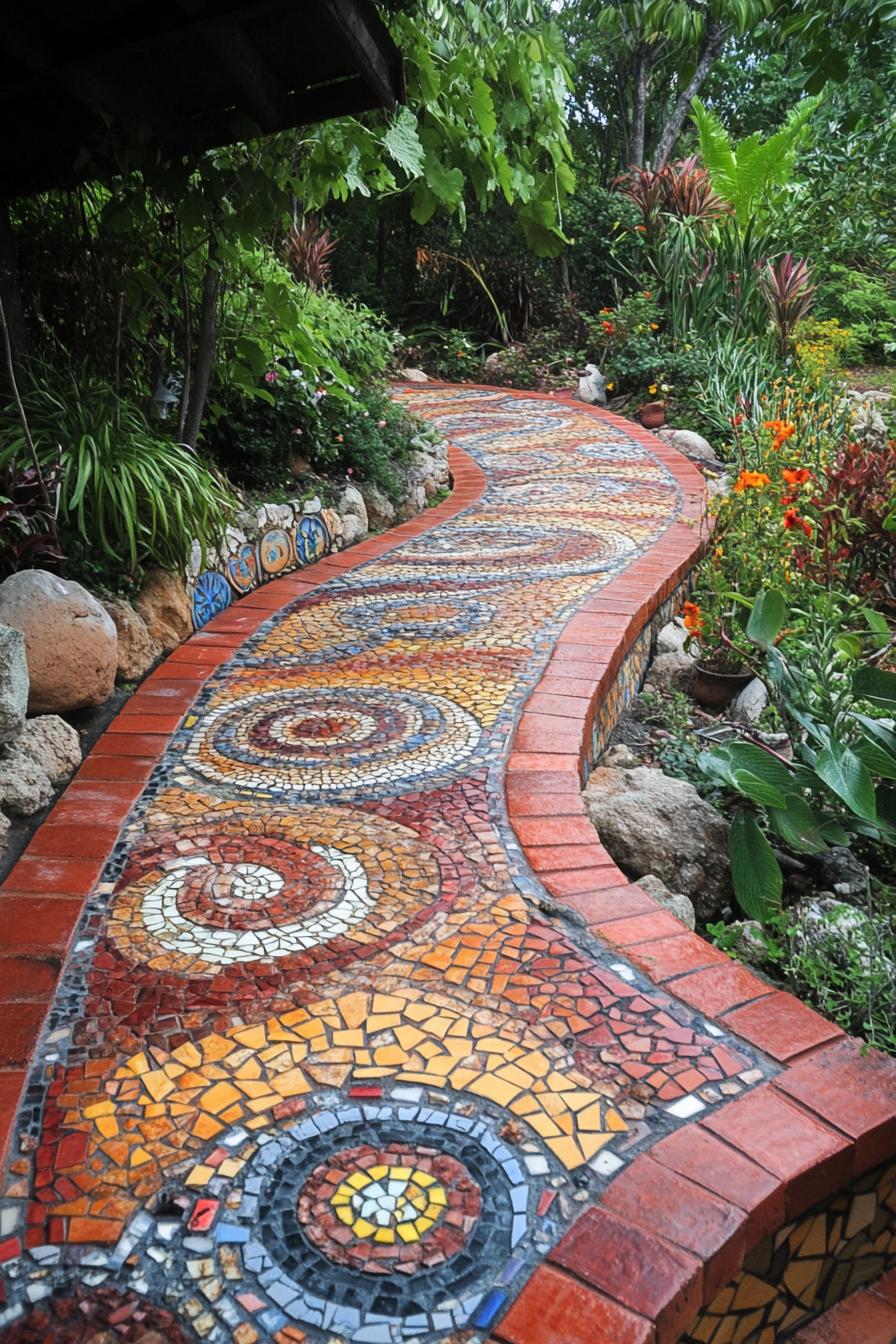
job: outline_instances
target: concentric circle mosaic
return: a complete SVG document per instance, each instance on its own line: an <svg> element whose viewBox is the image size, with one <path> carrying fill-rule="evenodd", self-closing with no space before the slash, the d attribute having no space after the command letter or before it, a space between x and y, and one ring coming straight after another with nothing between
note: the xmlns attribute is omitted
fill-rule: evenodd
<svg viewBox="0 0 896 1344"><path fill-rule="evenodd" d="M558 576L595 573L612 563L631 546L622 534L604 530L596 536L579 532L566 532L556 526L542 528L522 526L509 530L501 523L485 523L454 528L444 536L415 542L394 552L389 558L396 568L415 566L425 575L451 573L454 578L476 580L549 574Z"/></svg>
<svg viewBox="0 0 896 1344"><path fill-rule="evenodd" d="M494 1283L495 1274L532 1238L536 1208L523 1165L485 1117L414 1105L370 1104L321 1109L286 1132L262 1134L260 1145L247 1138L228 1147L235 1164L249 1151L229 1204L228 1221L235 1237L245 1228L241 1257L254 1292L298 1326L320 1327L348 1340L381 1338L368 1332L377 1325L389 1327L382 1339L426 1337L433 1329L467 1327ZM261 1206L266 1214L260 1225L255 1211Z"/></svg>
<svg viewBox="0 0 896 1344"><path fill-rule="evenodd" d="M185 751L185 763L207 781L275 795L305 795L324 798L391 795L412 786L445 781L474 759L483 735L474 717L447 697L423 691L366 688L320 688L264 692L209 711L200 720Z"/></svg>

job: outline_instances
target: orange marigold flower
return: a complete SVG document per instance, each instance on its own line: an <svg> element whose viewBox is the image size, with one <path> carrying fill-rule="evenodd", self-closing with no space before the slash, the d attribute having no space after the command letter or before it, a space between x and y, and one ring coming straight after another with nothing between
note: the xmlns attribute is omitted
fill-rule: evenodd
<svg viewBox="0 0 896 1344"><path fill-rule="evenodd" d="M800 486L810 479L811 473L807 468L799 468L797 469L784 469L782 472L782 477L786 484Z"/></svg>
<svg viewBox="0 0 896 1344"><path fill-rule="evenodd" d="M683 608L683 621L686 629L693 634L699 634L703 628L703 623L700 605L690 601L685 601Z"/></svg>
<svg viewBox="0 0 896 1344"><path fill-rule="evenodd" d="M742 470L738 478L733 487L734 492L740 493L749 488L756 489L760 489L770 484L770 477L765 473Z"/></svg>
<svg viewBox="0 0 896 1344"><path fill-rule="evenodd" d="M771 448L775 451L779 450L784 443L796 433L796 425L786 420L775 419L764 422L764 428L771 431L774 436Z"/></svg>
<svg viewBox="0 0 896 1344"><path fill-rule="evenodd" d="M731 418L732 427L736 428L738 427L744 422L744 415L740 412L736 414Z"/></svg>

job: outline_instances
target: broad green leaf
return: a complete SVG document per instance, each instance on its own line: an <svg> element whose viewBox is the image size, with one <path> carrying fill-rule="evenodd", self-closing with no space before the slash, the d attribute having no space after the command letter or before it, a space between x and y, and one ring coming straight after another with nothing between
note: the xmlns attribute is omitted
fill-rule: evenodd
<svg viewBox="0 0 896 1344"><path fill-rule="evenodd" d="M896 759L885 750L879 743L868 737L863 737L854 744L855 753L873 774L887 779L896 780Z"/></svg>
<svg viewBox="0 0 896 1344"><path fill-rule="evenodd" d="M412 178L422 176L424 169L424 151L418 134L417 119L413 111L408 106L401 106L383 137L383 146L392 159Z"/></svg>
<svg viewBox="0 0 896 1344"><path fill-rule="evenodd" d="M848 846L850 842L850 837L848 833L839 822L833 819L827 819L820 825L820 832L823 837L829 844L839 846Z"/></svg>
<svg viewBox="0 0 896 1344"><path fill-rule="evenodd" d="M862 643L858 636L851 634L845 634L836 637L834 641L835 648L846 657L853 661L858 661L862 655Z"/></svg>
<svg viewBox="0 0 896 1344"><path fill-rule="evenodd" d="M875 643L878 648L886 647L890 641L890 630L886 619L878 612L871 608L862 608L862 613L871 632L875 638ZM896 518L896 511L894 511L894 518Z"/></svg>
<svg viewBox="0 0 896 1344"><path fill-rule="evenodd" d="M803 798L793 795L787 799L786 806L781 809L769 809L768 814L770 824L774 830L791 848L803 853L816 853L828 849L823 826L818 820L810 806Z"/></svg>
<svg viewBox="0 0 896 1344"><path fill-rule="evenodd" d="M896 673L887 672L871 666L858 669L853 675L852 686L856 696L882 708L896 711Z"/></svg>
<svg viewBox="0 0 896 1344"><path fill-rule="evenodd" d="M484 136L489 140L494 136L497 126L497 122L491 90L482 78L476 78L473 82L472 89L471 106L478 125Z"/></svg>
<svg viewBox="0 0 896 1344"><path fill-rule="evenodd" d="M873 782L868 768L850 748L842 743L833 741L818 754L816 772L819 777L857 816L873 822L876 818L876 806Z"/></svg>
<svg viewBox="0 0 896 1344"><path fill-rule="evenodd" d="M732 821L729 839L729 846L734 890L739 905L748 918L766 922L780 912L783 881L781 870L769 843L751 813L738 812Z"/></svg>
<svg viewBox="0 0 896 1344"><path fill-rule="evenodd" d="M783 628L787 613L787 605L783 594L776 589L763 590L756 599L746 629L747 636L754 642L763 646L771 644Z"/></svg>

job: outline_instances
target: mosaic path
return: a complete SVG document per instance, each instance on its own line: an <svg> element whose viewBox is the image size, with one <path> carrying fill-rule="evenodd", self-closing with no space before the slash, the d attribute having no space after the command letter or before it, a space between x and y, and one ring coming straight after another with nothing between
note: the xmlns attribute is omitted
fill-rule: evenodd
<svg viewBox="0 0 896 1344"><path fill-rule="evenodd" d="M642 599L627 600L626 574L681 568L697 543L680 537L686 504L668 452L651 452L649 436L567 402L478 389L429 387L400 394L455 444L456 497L430 516L264 589L213 621L149 680L5 885L0 911L51 923L101 867L111 838L102 811L119 784L134 805L83 911L18 1114L0 1220L3 1341L86 1340L347 1341L370 1344L439 1340L646 1341L674 1337L587 1292L575 1250L604 1201L624 1227L623 1178L698 1123L703 1134L740 1099L762 1101L788 1052L759 1052L748 1024L718 1025L700 994L669 992L657 944L675 946L683 931L637 903L593 836L576 834L570 860L568 807L526 844L525 797L550 796L561 763L580 756L583 727L546 702L544 672L562 634L567 686L590 675L602 643L615 649L619 620L637 624ZM581 913L592 892L618 900L609 936ZM609 585L617 595L596 625L587 605ZM692 1314L726 1279L695 1298L691 1273L685 1307ZM532 1324L535 1289L557 1317ZM810 1046L838 1036L801 1025ZM748 1001L772 992L753 978Z"/></svg>

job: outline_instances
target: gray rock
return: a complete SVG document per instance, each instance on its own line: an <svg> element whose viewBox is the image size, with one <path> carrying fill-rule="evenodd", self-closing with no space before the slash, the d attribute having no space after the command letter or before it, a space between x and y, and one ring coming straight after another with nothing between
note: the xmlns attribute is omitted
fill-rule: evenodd
<svg viewBox="0 0 896 1344"><path fill-rule="evenodd" d="M660 653L649 666L645 687L667 692L675 689L688 694L693 687L696 673L696 661L689 655L682 652Z"/></svg>
<svg viewBox="0 0 896 1344"><path fill-rule="evenodd" d="M608 748L601 759L601 765L605 767L612 767L622 769L636 768L640 763L638 758L628 745L620 743Z"/></svg>
<svg viewBox="0 0 896 1344"><path fill-rule="evenodd" d="M366 509L366 514L369 526L384 528L389 528L396 520L396 508L379 487L371 483L365 482L359 487Z"/></svg>
<svg viewBox="0 0 896 1344"><path fill-rule="evenodd" d="M677 653L682 652L686 641L690 636L681 618L677 617L665 625L659 632L656 639L656 654Z"/></svg>
<svg viewBox="0 0 896 1344"><path fill-rule="evenodd" d="M337 510L343 518L350 517L356 517L361 521L363 533L367 531L369 527L368 515L363 495L355 486L350 484L345 486L336 505Z"/></svg>
<svg viewBox="0 0 896 1344"><path fill-rule="evenodd" d="M72 774L81 762L82 754L79 736L76 730L61 718L55 715L46 715L31 719L20 739L20 749L34 760L48 777L53 785L57 785Z"/></svg>
<svg viewBox="0 0 896 1344"><path fill-rule="evenodd" d="M695 432L664 426L657 431L657 435L662 441L688 457L694 457L705 461L714 462L716 458L716 454L710 443L702 436Z"/></svg>
<svg viewBox="0 0 896 1344"><path fill-rule="evenodd" d="M343 546L349 546L366 535L368 529L356 515L350 514L342 517L342 531L341 538Z"/></svg>
<svg viewBox="0 0 896 1344"><path fill-rule="evenodd" d="M891 391L880 389L870 389L866 390L852 389L848 389L845 395L852 400L859 402L868 402L882 404L891 400L893 395Z"/></svg>
<svg viewBox="0 0 896 1344"><path fill-rule="evenodd" d="M848 969L856 957L866 970L875 968L892 980L896 975L896 966L880 952L878 932L873 922L866 913L845 902L824 895L803 900L792 910L791 939L796 952L807 952L825 956L844 969Z"/></svg>
<svg viewBox="0 0 896 1344"><path fill-rule="evenodd" d="M648 874L638 879L638 885L651 896L671 914L689 929L694 930L696 926L695 910L692 901L682 893L671 892L663 881L653 874Z"/></svg>
<svg viewBox="0 0 896 1344"><path fill-rule="evenodd" d="M29 685L24 636L19 629L4 625L0 629L0 745L10 742L18 735L24 724L28 701Z"/></svg>
<svg viewBox="0 0 896 1344"><path fill-rule="evenodd" d="M728 824L687 782L666 776L661 770L644 767L626 770L599 767L593 771L584 794L587 810L602 842L616 863L632 878L639 879L646 875L657 875L671 891L685 893L691 900L701 922L715 917L732 895L728 851Z"/></svg>
<svg viewBox="0 0 896 1344"><path fill-rule="evenodd" d="M762 926L758 921L752 920L733 921L728 927L729 932L736 932L737 936L732 946L740 958L749 964L755 966L763 966L768 960L768 950L762 931Z"/></svg>
<svg viewBox="0 0 896 1344"><path fill-rule="evenodd" d="M11 825L10 819L0 812L0 855L4 852L8 844L9 833Z"/></svg>
<svg viewBox="0 0 896 1344"><path fill-rule="evenodd" d="M741 690L731 705L730 717L739 722L746 724L756 724L769 703L768 692L764 683L758 678L754 678Z"/></svg>
<svg viewBox="0 0 896 1344"><path fill-rule="evenodd" d="M407 487L403 498L396 511L399 521L407 521L419 515L425 509L427 496L422 483Z"/></svg>
<svg viewBox="0 0 896 1344"><path fill-rule="evenodd" d="M46 806L53 796L54 788L50 778L37 762L17 745L14 744L6 749L0 763L0 804L5 810L18 815L29 816Z"/></svg>
<svg viewBox="0 0 896 1344"><path fill-rule="evenodd" d="M809 857L807 861L811 866L815 879L819 886L831 891L840 900L855 904L864 904L867 899L868 881L866 869L848 847L834 847L829 850Z"/></svg>
<svg viewBox="0 0 896 1344"><path fill-rule="evenodd" d="M888 438L887 425L876 406L866 399L851 404L852 416L852 436L856 442L871 448L884 448Z"/></svg>
<svg viewBox="0 0 896 1344"><path fill-rule="evenodd" d="M117 666L117 633L113 621L100 603L81 585L42 570L21 570L0 583L0 622L22 631L29 676L29 712L34 713L63 711L102 704L113 691Z"/></svg>
<svg viewBox="0 0 896 1344"><path fill-rule="evenodd" d="M607 402L606 387L606 379L596 365L590 363L585 365L584 369L579 378L577 395L578 399L587 404L606 406Z"/></svg>
<svg viewBox="0 0 896 1344"><path fill-rule="evenodd" d="M430 381L429 377L424 371L416 368L408 367L402 371L402 375L403 380L413 383L426 383Z"/></svg>
<svg viewBox="0 0 896 1344"><path fill-rule="evenodd" d="M733 481L732 476L728 473L722 473L717 476L707 475L705 477L708 498L712 499L724 498L731 492Z"/></svg>
<svg viewBox="0 0 896 1344"><path fill-rule="evenodd" d="M300 512L306 515L321 512L322 504L320 496L316 495L304 502L301 506L301 510L296 506L296 513Z"/></svg>
<svg viewBox="0 0 896 1344"><path fill-rule="evenodd" d="M290 529L294 522L294 516L292 508L286 504L265 503L259 506L255 515L258 528L264 531L274 528Z"/></svg>

